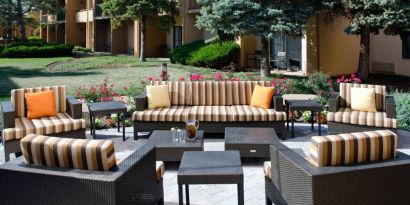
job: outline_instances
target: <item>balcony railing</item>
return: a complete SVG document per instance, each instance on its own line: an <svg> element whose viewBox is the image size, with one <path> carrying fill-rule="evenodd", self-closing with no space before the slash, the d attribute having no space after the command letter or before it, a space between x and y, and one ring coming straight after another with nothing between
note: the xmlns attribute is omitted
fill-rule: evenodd
<svg viewBox="0 0 410 205"><path fill-rule="evenodd" d="M201 8L201 7L197 2L196 0L189 0L189 10L196 10Z"/></svg>
<svg viewBox="0 0 410 205"><path fill-rule="evenodd" d="M47 24L48 22L48 16L46 15L42 15L41 18L41 24Z"/></svg>
<svg viewBox="0 0 410 205"><path fill-rule="evenodd" d="M93 10L88 10L84 9L86 10L81 10L77 12L76 11L76 15L75 18L77 23L86 23L88 21L93 21Z"/></svg>

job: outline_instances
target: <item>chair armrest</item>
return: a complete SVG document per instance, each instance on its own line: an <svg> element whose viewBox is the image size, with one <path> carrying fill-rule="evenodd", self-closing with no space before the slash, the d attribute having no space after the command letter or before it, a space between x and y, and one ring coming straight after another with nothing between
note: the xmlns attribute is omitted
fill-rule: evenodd
<svg viewBox="0 0 410 205"><path fill-rule="evenodd" d="M136 112L137 111L143 111L147 109L148 107L148 102L146 93L145 91L143 92L139 95L135 97Z"/></svg>
<svg viewBox="0 0 410 205"><path fill-rule="evenodd" d="M67 109L67 113L74 119L81 119L82 117L82 103L77 99L72 96L68 96L66 97Z"/></svg>
<svg viewBox="0 0 410 205"><path fill-rule="evenodd" d="M10 101L6 101L4 102L0 102L0 104L3 122L3 129L10 128L14 128L15 126L15 111L13 106L11 102Z"/></svg>
<svg viewBox="0 0 410 205"><path fill-rule="evenodd" d="M329 111L332 112L337 112L339 108L339 101L340 97L339 93L335 93L329 97Z"/></svg>
<svg viewBox="0 0 410 205"><path fill-rule="evenodd" d="M274 95L272 100L271 107L272 108L276 110L277 111L285 111L283 103L284 102L282 96L280 95Z"/></svg>
<svg viewBox="0 0 410 205"><path fill-rule="evenodd" d="M386 114L388 118L396 118L396 108L394 96L387 96L386 99Z"/></svg>

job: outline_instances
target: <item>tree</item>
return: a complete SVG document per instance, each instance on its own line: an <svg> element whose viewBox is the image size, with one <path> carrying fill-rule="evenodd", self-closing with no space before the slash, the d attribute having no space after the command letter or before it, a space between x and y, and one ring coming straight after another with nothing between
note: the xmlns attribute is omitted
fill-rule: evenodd
<svg viewBox="0 0 410 205"><path fill-rule="evenodd" d="M13 4L12 0L0 0L0 26L4 28L5 39L6 43L9 43L12 39L12 28L15 17L13 11Z"/></svg>
<svg viewBox="0 0 410 205"><path fill-rule="evenodd" d="M153 16L159 16L159 20L158 25L161 29L168 30L171 26L175 24L175 16L179 15L178 7L178 3L172 0L105 0L101 6L105 15L107 15L111 20L111 25L114 29L121 25L122 22L131 21L138 19L141 24L141 37L140 60L145 62L146 27L147 19Z"/></svg>

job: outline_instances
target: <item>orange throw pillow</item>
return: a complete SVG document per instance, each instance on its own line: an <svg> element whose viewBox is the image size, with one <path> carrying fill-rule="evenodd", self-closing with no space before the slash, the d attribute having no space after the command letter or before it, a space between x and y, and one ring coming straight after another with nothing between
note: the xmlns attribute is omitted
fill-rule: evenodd
<svg viewBox="0 0 410 205"><path fill-rule="evenodd" d="M34 119L44 117L55 116L56 114L55 99L54 91L50 90L51 91L47 91L32 93L26 93L25 96L25 101L27 112L27 118L32 119Z"/></svg>
<svg viewBox="0 0 410 205"><path fill-rule="evenodd" d="M271 103L273 95L274 95L274 88L272 87L263 87L265 86L256 85L253 91L252 97L251 100L251 106L263 108L267 109L270 108Z"/></svg>

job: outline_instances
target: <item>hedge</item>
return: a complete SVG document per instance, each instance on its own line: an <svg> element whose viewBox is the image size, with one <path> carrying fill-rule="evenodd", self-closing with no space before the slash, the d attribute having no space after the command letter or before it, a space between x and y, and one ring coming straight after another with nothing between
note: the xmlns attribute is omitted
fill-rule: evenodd
<svg viewBox="0 0 410 205"><path fill-rule="evenodd" d="M2 53L5 47L5 46L0 44L0 57Z"/></svg>
<svg viewBox="0 0 410 205"><path fill-rule="evenodd" d="M185 44L174 49L173 50L170 54L170 61L173 63L179 63L185 65L187 64L187 61L190 57L190 55L202 47L206 45L204 41L203 40L199 40L191 43Z"/></svg>
<svg viewBox="0 0 410 205"><path fill-rule="evenodd" d="M193 53L189 59L187 60L187 64L196 66L220 69L226 66L228 66L232 63L236 65L239 58L240 47L236 42L230 41L232 42L225 42L221 44L216 42L207 45L202 47Z"/></svg>
<svg viewBox="0 0 410 205"><path fill-rule="evenodd" d="M12 45L11 47L7 45L2 54L3 57L16 58L26 58L30 57L34 58L43 57L51 57L70 56L72 55L72 51L74 47L74 46L70 45L60 44L45 44L38 46L33 46L33 44L29 43L25 44L17 45Z"/></svg>
<svg viewBox="0 0 410 205"><path fill-rule="evenodd" d="M410 93L400 92L395 92L394 94L396 106L396 110L398 122L398 126L401 130L402 129L410 130L410 119L409 115L410 111Z"/></svg>

